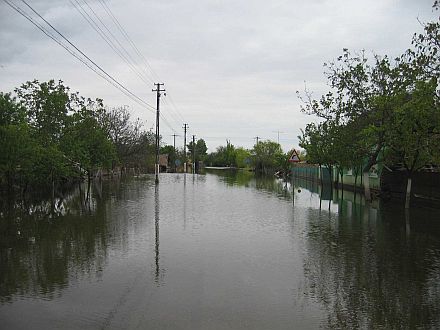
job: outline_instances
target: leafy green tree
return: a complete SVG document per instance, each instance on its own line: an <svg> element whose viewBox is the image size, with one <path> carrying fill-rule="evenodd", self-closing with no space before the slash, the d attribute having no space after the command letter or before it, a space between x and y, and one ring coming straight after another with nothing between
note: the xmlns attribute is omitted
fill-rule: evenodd
<svg viewBox="0 0 440 330"><path fill-rule="evenodd" d="M72 94L69 88L60 81L41 82L34 80L26 83L15 89L16 98L8 93L0 93L0 182L5 182L11 187L15 185L25 186L29 184L38 185L47 185L51 183L54 189L56 183L81 178L84 171L88 173L89 178L93 172L99 169L113 167L119 162L124 166L150 168L154 161L154 133L143 130L140 120L131 121L128 108L117 108L106 111L101 99L86 99L77 92Z"/></svg>
<svg viewBox="0 0 440 330"><path fill-rule="evenodd" d="M336 127L331 125L330 120L317 125L313 123L308 124L302 134L299 138L300 142L300 146L306 150L308 156L309 162L319 165L321 171L322 169L322 165L326 166L330 179L332 176L332 170L335 163L335 159L334 152L337 147L335 144L335 137Z"/></svg>
<svg viewBox="0 0 440 330"><path fill-rule="evenodd" d="M236 167L241 168L245 168L250 166L252 161L252 156L251 151L246 149L242 147L238 147L235 151L235 162Z"/></svg>
<svg viewBox="0 0 440 330"><path fill-rule="evenodd" d="M132 147L131 152L126 162L126 166L132 166L142 168L148 171L154 171L155 157L156 152L155 141L155 136L154 132L142 130L139 135L136 139Z"/></svg>
<svg viewBox="0 0 440 330"><path fill-rule="evenodd" d="M436 90L437 86L436 81L433 79L427 82L421 81L416 82L414 90L409 93L403 93L395 95L395 108L393 113L394 119L391 126L386 133L387 144L386 155L386 160L391 167L399 163L405 170L407 175L407 183L405 207L409 207L411 192L411 185L413 173L432 163L436 158L435 153L438 153L435 142L440 136L440 109L438 100L436 97Z"/></svg>
<svg viewBox="0 0 440 330"><path fill-rule="evenodd" d="M286 158L279 143L271 141L262 141L255 145L252 150L253 157L253 161L256 171L262 173L266 173L274 172L282 167L283 160Z"/></svg>
<svg viewBox="0 0 440 330"><path fill-rule="evenodd" d="M235 147L229 140L225 141L227 142L226 146L219 146L216 150L215 152L209 154L206 158L206 162L212 166L235 166L236 162L236 158Z"/></svg>
<svg viewBox="0 0 440 330"><path fill-rule="evenodd" d="M32 145L32 140L29 128L26 122L26 116L25 109L12 97L10 93L0 93L0 177L5 179L8 187L11 188L13 184L18 178L19 175L31 169L29 164L34 157Z"/></svg>
<svg viewBox="0 0 440 330"><path fill-rule="evenodd" d="M2 125L0 128L0 178L5 178L7 186L11 188L13 184L19 180L26 182L31 179L35 170L33 164L39 154L37 151L38 146L32 138L28 128L26 125Z"/></svg>
<svg viewBox="0 0 440 330"><path fill-rule="evenodd" d="M440 145L439 132L438 102L440 95L438 84L440 77L440 21L424 23L424 33L414 35L412 43L414 47L392 61L386 56L375 56L373 61L369 61L363 52L352 55L346 48L340 57L326 65L326 74L331 90L319 99L314 99L307 90L300 97L304 102L303 111L323 119L321 123L307 125L300 138L301 146L306 149L309 161L319 164L325 164L329 167L336 166L340 174L343 167L349 167L356 171L363 163L365 198L370 200L369 181L368 173L371 167L379 161L379 155L384 152L389 165L403 164L408 177L407 192L407 207L409 203L412 173L426 165L439 162L438 150ZM439 10L439 2L435 1L433 8Z"/></svg>
<svg viewBox="0 0 440 330"><path fill-rule="evenodd" d="M26 123L26 109L20 104L18 102L15 97L12 97L10 93L4 93L0 92L0 126L13 125L18 125Z"/></svg>
<svg viewBox="0 0 440 330"><path fill-rule="evenodd" d="M160 148L160 154L164 154L168 155L168 165L172 168L174 168L175 164L176 156L177 158L177 153L173 146L171 145L165 145Z"/></svg>
<svg viewBox="0 0 440 330"><path fill-rule="evenodd" d="M66 124L69 111L72 111L71 106L68 87L64 86L62 80L57 83L53 80L41 83L37 80L27 82L15 90L23 106L27 109L28 123L35 131L39 140L44 144L58 144L62 135Z"/></svg>
<svg viewBox="0 0 440 330"><path fill-rule="evenodd" d="M61 148L68 159L80 168L86 170L90 179L92 172L100 168L110 168L112 165L112 161L116 159L116 154L115 147L107 137L106 134L91 111L84 110L75 114L73 122L67 129L63 138Z"/></svg>
<svg viewBox="0 0 440 330"><path fill-rule="evenodd" d="M196 161L204 161L206 157L207 153L207 149L206 142L202 139L198 139L196 143L195 144L195 153ZM193 148L193 143L192 141L187 145L188 151L192 156Z"/></svg>

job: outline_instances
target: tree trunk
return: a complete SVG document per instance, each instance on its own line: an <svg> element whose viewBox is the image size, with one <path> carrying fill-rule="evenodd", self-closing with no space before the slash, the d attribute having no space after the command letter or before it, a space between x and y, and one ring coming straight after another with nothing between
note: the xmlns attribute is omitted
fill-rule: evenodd
<svg viewBox="0 0 440 330"><path fill-rule="evenodd" d="M319 166L319 170L318 174L320 181L322 187L323 184L322 171L322 167L320 163Z"/></svg>
<svg viewBox="0 0 440 330"><path fill-rule="evenodd" d="M409 209L410 205L411 190L412 180L411 176L408 176L407 183L406 195L405 202L405 209Z"/></svg>
<svg viewBox="0 0 440 330"><path fill-rule="evenodd" d="M357 183L358 173L356 170L355 174L354 187L354 199L356 199L357 187Z"/></svg>
<svg viewBox="0 0 440 330"><path fill-rule="evenodd" d="M371 201L371 196L369 184L369 173L368 171L364 171L363 174L363 180L364 190L365 200L367 201Z"/></svg>
<svg viewBox="0 0 440 330"><path fill-rule="evenodd" d="M341 184L342 198L342 200L344 196L344 192L343 179L343 169L340 173L341 179Z"/></svg>

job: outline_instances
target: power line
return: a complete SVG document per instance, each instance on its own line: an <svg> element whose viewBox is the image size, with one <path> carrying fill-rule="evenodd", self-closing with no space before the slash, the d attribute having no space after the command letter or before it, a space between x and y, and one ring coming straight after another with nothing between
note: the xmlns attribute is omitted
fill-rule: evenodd
<svg viewBox="0 0 440 330"><path fill-rule="evenodd" d="M93 9L87 2L86 0L81 0L89 9L108 33L116 42L129 58L126 57L118 48L108 35L101 29L97 23L84 9L77 0L73 0L79 5L77 6L70 0L71 3L75 8L92 27L119 57L123 59L129 66L132 70L144 83L149 85L147 81L143 77L142 73L137 70L135 66L135 61L126 49L119 41L117 37L113 34L107 26ZM175 133L176 131L166 118L163 112L161 112L160 116L166 125L171 131ZM147 75L146 78L153 82ZM123 30L122 26L119 27ZM180 126L180 122L175 122L178 123Z"/></svg>
<svg viewBox="0 0 440 330"><path fill-rule="evenodd" d="M48 25L71 46L78 52L86 59L90 62L88 63L83 59L82 59L71 49L65 45L42 25L38 23L28 14L24 10L18 6L13 4L7 0L3 1L9 5L9 6L32 23L34 25L47 36L53 40L62 47L79 60L89 68L117 88L134 101L143 106L147 107L150 112L154 107L146 102L129 90L123 85L108 73L94 61L76 46L67 38L45 19L31 6L24 0L21 1L29 8L41 19ZM94 68L89 64L93 63ZM95 70L98 69L99 73Z"/></svg>
<svg viewBox="0 0 440 330"><path fill-rule="evenodd" d="M280 138L280 134L284 134L286 133L278 130L276 131L272 131L273 133L277 133L277 141L279 145Z"/></svg>
<svg viewBox="0 0 440 330"><path fill-rule="evenodd" d="M91 6L87 2L86 0L81 0L89 9L96 18L108 33L108 35L100 28L98 24L82 7L77 0L73 0L78 4L78 8L71 0L70 1L74 6L92 27L101 37L113 50L120 57L124 60L135 73L144 83L149 84L143 77L143 71L140 72L135 66L135 61L128 51L121 43L118 39L110 30ZM103 6L107 13L114 22L117 27L120 31L139 53L140 53L122 26L112 14L110 8L104 3L105 6ZM169 128L175 133L176 131L165 117L165 113L161 112L160 117ZM119 50L117 45L111 40L113 38L122 50L122 51ZM85 17L79 9L80 8L86 15ZM152 83L153 81L149 77L145 75ZM127 55L125 56L122 52L123 51ZM181 123L176 121L179 125ZM173 115L170 113L171 117Z"/></svg>
<svg viewBox="0 0 440 330"><path fill-rule="evenodd" d="M160 80L159 76L155 72L148 61L143 55L132 39L119 21L113 13L110 7L103 0L99 0L100 5L101 5L107 14L111 19L116 27L138 56L140 60L144 62L146 68L149 68L152 75L158 80ZM184 117L178 109L170 95L165 99L165 103L171 105L169 114L173 119L176 123L180 124L181 122L185 122ZM176 116L180 118L177 121L174 115L178 115ZM174 114L171 113L171 110L173 110ZM161 114L161 118L163 118L162 113ZM108 29L104 24L105 28ZM82 1L86 2L85 0Z"/></svg>
<svg viewBox="0 0 440 330"><path fill-rule="evenodd" d="M148 111L154 112L155 108L139 97L123 85L101 67L74 44L41 15L30 5L24 0L22 2L64 40L68 44L64 44L60 39L41 24L37 22L19 6L13 4L7 0L4 0L9 6L28 20L47 36L57 43L58 45L62 47L86 66L98 75L120 91L125 95L140 105L147 108ZM160 116L167 127L171 129L173 133L177 132L161 112ZM86 16L71 2L82 15L87 20ZM71 49L68 45L69 45L75 49ZM94 24L89 22L92 26ZM81 7L83 11L85 10ZM88 15L91 19L90 15ZM103 39L105 39L102 35ZM75 0L79 4L79 3Z"/></svg>
<svg viewBox="0 0 440 330"><path fill-rule="evenodd" d="M58 39L43 26L35 21L24 10L17 6L13 5L6 0L4 0L9 6L20 14L28 20L47 36L50 38L76 58L80 61L86 66L115 87L118 88L121 92L126 93L125 91L121 89L104 75L98 71L92 66L71 49L65 45L61 43ZM132 97L128 94L125 94L129 97Z"/></svg>
<svg viewBox="0 0 440 330"><path fill-rule="evenodd" d="M116 27L138 56L140 60L144 62L145 68L145 73L148 67L151 73L157 80L161 80L155 72L148 61L143 55L132 39L119 21L113 13L110 7L103 0L99 0L100 4L111 19ZM181 122L186 122L183 116L175 104L172 97L169 94L165 101L166 105L167 104L172 106L168 108L169 112L168 113L175 122L180 125ZM161 118L163 118L166 124L175 132L175 131L171 126L164 118L164 112L161 112ZM85 2L87 0L81 0ZM105 28L108 29L104 24Z"/></svg>
<svg viewBox="0 0 440 330"><path fill-rule="evenodd" d="M148 77L144 78L142 74L136 67L135 61L116 37L109 29L92 7L84 0L82 1L89 9L93 15L107 32L107 33L103 30L97 22L84 8L79 2L78 0L74 0L75 4L72 0L69 0L72 5L107 44L130 68L148 87L154 81ZM116 46L115 41L117 44Z"/></svg>
<svg viewBox="0 0 440 330"><path fill-rule="evenodd" d="M167 112L174 121L176 124L181 125L182 122L185 122L185 120L174 111L173 110L171 104L168 100L169 94L167 94L167 98L165 100L165 105L167 105L166 109L169 111Z"/></svg>
<svg viewBox="0 0 440 330"><path fill-rule="evenodd" d="M185 120L183 116L177 107L174 101L173 102L173 98L171 94L169 97L168 96L170 102L176 113L184 123Z"/></svg>
<svg viewBox="0 0 440 330"><path fill-rule="evenodd" d="M99 0L99 2L120 32L129 43L130 44L132 48L139 57L150 70L150 71L155 79L160 80L158 76L152 68L149 62L148 61L139 50L138 48L118 20L111 10L103 0Z"/></svg>
<svg viewBox="0 0 440 330"><path fill-rule="evenodd" d="M169 128L173 131L173 133L177 132L175 130L167 120L161 112L160 114L160 118L162 118L162 119L168 127Z"/></svg>

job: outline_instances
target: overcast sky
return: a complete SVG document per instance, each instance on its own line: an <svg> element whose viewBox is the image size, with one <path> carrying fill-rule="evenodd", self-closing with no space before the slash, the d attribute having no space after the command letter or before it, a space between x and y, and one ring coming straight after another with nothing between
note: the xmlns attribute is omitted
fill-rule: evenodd
<svg viewBox="0 0 440 330"><path fill-rule="evenodd" d="M164 0L160 1L132 0L111 0L106 3L149 63L157 76L145 69L144 82L101 38L85 20L74 6L78 1L91 16L91 11L82 0L28 0L29 4L92 59L124 85L154 107L156 103L152 82L163 82L168 93L161 101L161 110L167 123L161 121L161 133L165 142L172 144L172 133L180 134L176 141L178 146L183 145L183 120L190 125L189 135L195 134L197 138L204 138L211 152L228 139L236 146L253 147L255 136L276 141L278 136L285 151L297 146L300 130L308 122L317 120L300 112L300 103L295 92L304 89L304 81L317 97L327 89L322 64L338 57L344 47L354 51L364 49L369 53L399 55L409 47L412 34L423 30L419 22L436 19L439 14L431 10L433 0L264 0L196 0ZM0 2L0 91L8 92L28 80L60 79L83 96L103 99L107 106L128 105L134 118L139 117L146 122L145 128L154 127L154 112L141 107L86 67L2 1ZM145 66L115 26L99 1L86 1L130 54L140 70ZM9 0L26 10L31 11L19 0Z"/></svg>

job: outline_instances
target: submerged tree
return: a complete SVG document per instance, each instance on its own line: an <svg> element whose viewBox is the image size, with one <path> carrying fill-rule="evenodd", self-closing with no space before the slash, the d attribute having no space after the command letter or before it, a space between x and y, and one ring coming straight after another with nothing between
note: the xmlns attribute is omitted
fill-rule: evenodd
<svg viewBox="0 0 440 330"><path fill-rule="evenodd" d="M206 142L203 140L205 139L198 139L195 144L195 153L196 161L204 161L206 157L207 153L207 149ZM188 151L192 156L193 150L193 143L192 141L187 145Z"/></svg>
<svg viewBox="0 0 440 330"><path fill-rule="evenodd" d="M19 186L25 188L29 185L52 186L53 191L56 184L82 178L84 171L90 177L93 172L103 168L109 168L119 163L142 165L146 167L153 152L150 147L154 145L154 134L143 130L139 119L131 123L129 113L125 110L106 111L101 99L86 99L78 93L74 93L61 81L40 82L35 80L27 82L15 90L16 98L9 94L0 93L0 183L7 183L8 187Z"/></svg>
<svg viewBox="0 0 440 330"><path fill-rule="evenodd" d="M216 151L207 155L206 160L206 162L212 166L223 166L234 167L236 163L236 156L235 147L228 139L226 145L227 146L221 146L217 147Z"/></svg>
<svg viewBox="0 0 440 330"><path fill-rule="evenodd" d="M334 61L326 65L326 74L331 90L319 99L314 99L309 91L299 97L305 102L301 110L321 118L321 123L307 125L300 138L301 146L305 148L310 161L319 164L329 163L328 156L330 152L333 156L332 164L339 168L346 167L357 169L362 165L363 179L366 199L370 199L369 180L368 173L371 167L379 161L379 156L385 152L387 163L402 163L408 176L407 195L407 207L409 203L412 173L425 165L439 162L438 147L440 121L439 116L439 93L438 82L440 70L439 45L440 27L439 21L424 24L424 33L416 34L413 39L414 47L392 61L386 56L375 56L373 61L369 61L362 52L353 56L347 49L343 49L343 54ZM433 8L440 8L437 1Z"/></svg>
<svg viewBox="0 0 440 330"><path fill-rule="evenodd" d="M438 101L436 97L436 91L437 83L432 80L428 82L420 81L416 82L414 88L411 92L402 93L395 95L395 107L393 113L393 121L386 133L387 146L386 151L386 160L390 166L399 165L404 168L407 178L407 185L405 203L405 207L408 208L410 202L412 179L413 173L434 162L439 151L438 150L435 142L440 136L440 109Z"/></svg>
<svg viewBox="0 0 440 330"><path fill-rule="evenodd" d="M252 150L253 162L256 172L265 173L265 174L276 171L280 169L284 168L285 156L282 149L280 144L276 142L270 141L263 141L254 145Z"/></svg>

